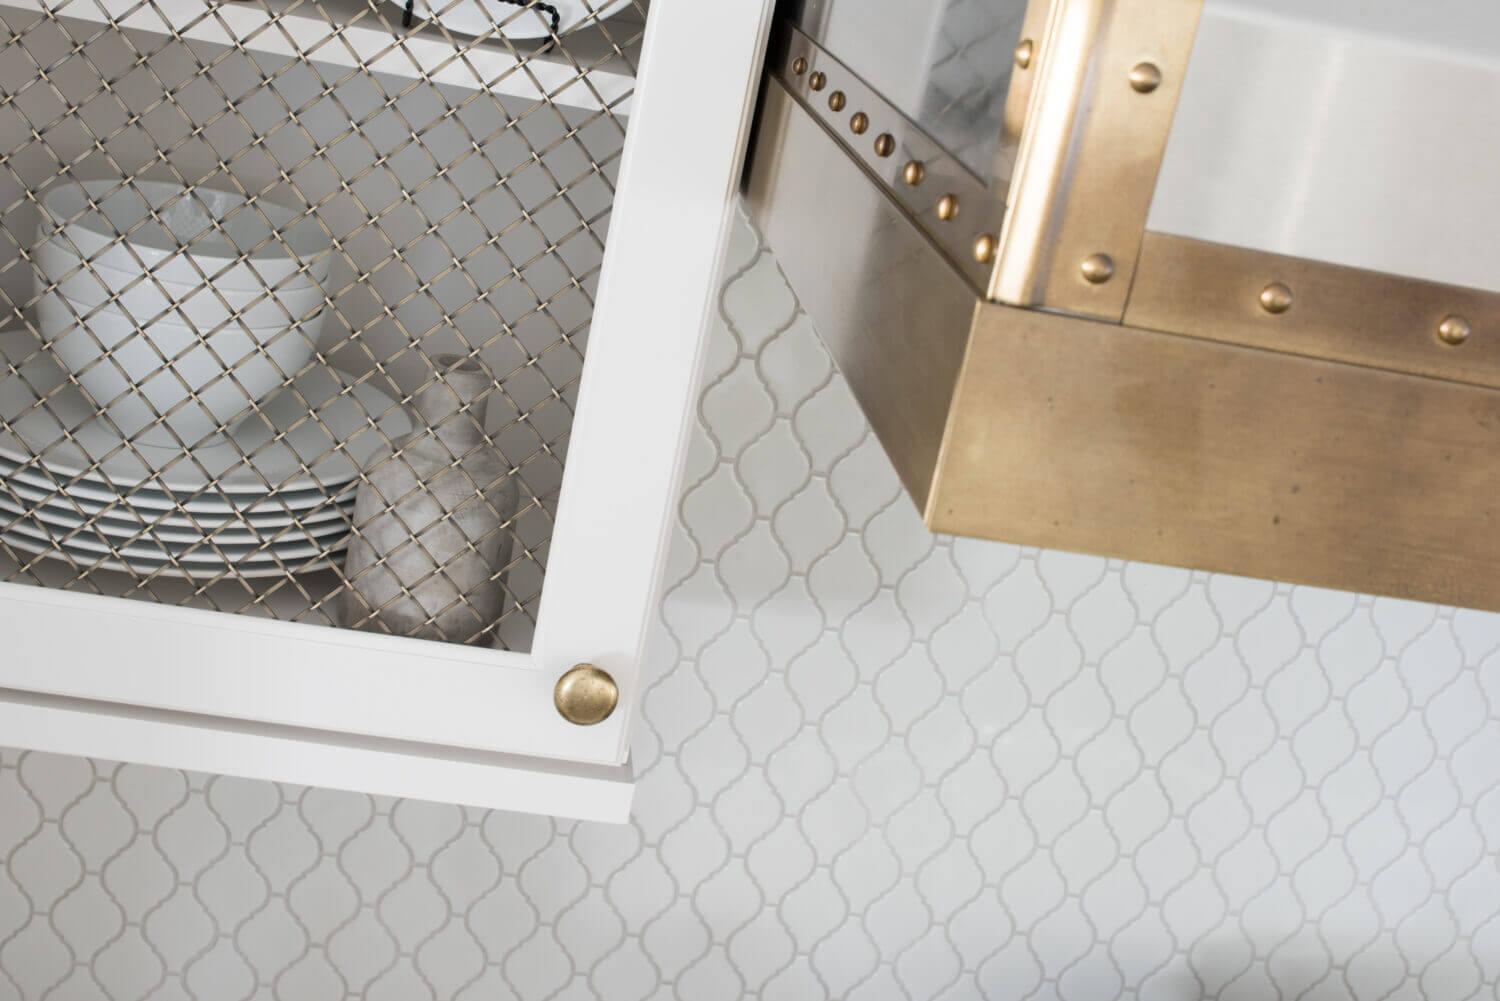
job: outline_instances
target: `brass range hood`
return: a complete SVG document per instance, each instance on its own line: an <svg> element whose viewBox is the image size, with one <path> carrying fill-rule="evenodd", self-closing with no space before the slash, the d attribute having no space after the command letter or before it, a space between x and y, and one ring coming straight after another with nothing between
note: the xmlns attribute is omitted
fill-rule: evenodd
<svg viewBox="0 0 1500 1001"><path fill-rule="evenodd" d="M1430 601L1500 610L1500 7L1476 0L1422 4L1377 0L806 0L780 10L744 184L750 211L849 382L930 530Z"/></svg>

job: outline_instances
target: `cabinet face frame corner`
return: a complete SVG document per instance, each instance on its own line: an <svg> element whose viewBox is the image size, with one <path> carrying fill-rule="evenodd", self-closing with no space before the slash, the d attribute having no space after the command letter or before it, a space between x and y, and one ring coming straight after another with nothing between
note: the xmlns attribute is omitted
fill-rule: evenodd
<svg viewBox="0 0 1500 1001"><path fill-rule="evenodd" d="M0 664L0 717L15 719L14 740L56 751L541 812L619 820L630 801L630 732L640 695L642 660L658 604L690 428L695 419L700 366L717 302L717 283L758 86L774 0L653 0L622 158L532 649L523 653L469 647L0 582L0 619L11 642ZM619 706L602 722L586 726L566 722L553 703L557 677L584 660L606 670L619 686ZM604 798L592 805L576 793L602 789Z"/></svg>

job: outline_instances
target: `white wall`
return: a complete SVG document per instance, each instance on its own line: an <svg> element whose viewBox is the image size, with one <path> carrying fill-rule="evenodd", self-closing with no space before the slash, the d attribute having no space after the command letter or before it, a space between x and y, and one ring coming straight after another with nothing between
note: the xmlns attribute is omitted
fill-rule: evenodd
<svg viewBox="0 0 1500 1001"><path fill-rule="evenodd" d="M1500 617L995 544L929 538L774 265L745 227L737 236L709 373L637 757L644 773L632 826L595 826L8 751L0 755L0 998L162 998L787 998L1496 998L1500 963Z"/></svg>

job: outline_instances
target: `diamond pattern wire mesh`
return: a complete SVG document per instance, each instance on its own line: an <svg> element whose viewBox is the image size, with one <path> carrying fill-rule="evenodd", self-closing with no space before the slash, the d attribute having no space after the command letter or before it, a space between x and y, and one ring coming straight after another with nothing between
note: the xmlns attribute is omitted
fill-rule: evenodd
<svg viewBox="0 0 1500 1001"><path fill-rule="evenodd" d="M590 6L577 31L527 42L503 32L548 17L542 9L432 0L438 14L481 11L487 30L475 38L426 20L404 27L402 8L379 0L56 0L34 9L0 8L0 376L0 579L287 619L420 634L523 649L529 644L607 224L644 11L640 4ZM480 436L438 436L436 471L381 477L382 467L417 467L417 445L401 435L430 425L411 411L443 395ZM350 519L356 488L369 484L372 513L407 530L400 554L370 538L370 519ZM458 505L435 502L434 479L464 474L472 496ZM458 398L455 373L467 366L486 376L478 399ZM350 540L372 542L371 567L343 563ZM421 622L391 624L387 612L415 597ZM484 554L480 585L453 569ZM460 539L446 550L428 542L446 529ZM497 609L478 607L484 590Z"/></svg>
<svg viewBox="0 0 1500 1001"><path fill-rule="evenodd" d="M990 543L929 537L774 263L744 226L737 235L708 371L635 756L642 775L631 825L592 825L36 754L0 751L0 998L525 999L1067 999L1424 999L1496 998L1500 967L1500 616Z"/></svg>

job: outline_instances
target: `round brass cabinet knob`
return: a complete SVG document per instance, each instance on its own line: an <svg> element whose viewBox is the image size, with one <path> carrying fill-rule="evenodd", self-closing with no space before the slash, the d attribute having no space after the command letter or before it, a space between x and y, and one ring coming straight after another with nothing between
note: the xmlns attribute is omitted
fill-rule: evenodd
<svg viewBox="0 0 1500 1001"><path fill-rule="evenodd" d="M1032 39L1024 39L1018 45L1014 53L1014 59L1017 66L1023 70L1029 68L1032 61L1034 49L1034 45Z"/></svg>
<svg viewBox="0 0 1500 1001"><path fill-rule="evenodd" d="M619 694L615 681L608 673L591 664L583 663L564 673L559 679L554 690L554 702L560 714L569 722L583 726L596 724L608 718L617 706Z"/></svg>

